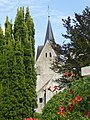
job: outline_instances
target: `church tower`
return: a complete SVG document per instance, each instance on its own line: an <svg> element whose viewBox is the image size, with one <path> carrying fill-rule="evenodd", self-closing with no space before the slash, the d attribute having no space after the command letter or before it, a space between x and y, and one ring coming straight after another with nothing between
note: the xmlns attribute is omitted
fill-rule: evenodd
<svg viewBox="0 0 90 120"><path fill-rule="evenodd" d="M48 16L48 21L46 33L44 44L45 45L39 46L38 45L36 59L36 63L37 79L37 85L36 89L37 93L37 101L38 107L36 111L37 112L41 113L43 108L48 101L49 100L50 100L53 95L56 94L57 90L57 88L53 93L53 91L56 85L57 86L58 86L56 82L55 81L56 78L59 77L61 77L51 69L50 70L51 64L57 55L56 46L58 45L56 45L54 37L52 28L50 18L50 16Z"/></svg>

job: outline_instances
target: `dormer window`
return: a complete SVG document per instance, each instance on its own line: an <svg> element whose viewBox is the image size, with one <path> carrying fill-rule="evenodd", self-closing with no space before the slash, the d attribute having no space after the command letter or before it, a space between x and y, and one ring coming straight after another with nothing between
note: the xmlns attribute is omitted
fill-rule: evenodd
<svg viewBox="0 0 90 120"><path fill-rule="evenodd" d="M51 51L49 54L49 57L52 57Z"/></svg>
<svg viewBox="0 0 90 120"><path fill-rule="evenodd" d="M47 53L45 53L45 57L47 57Z"/></svg>

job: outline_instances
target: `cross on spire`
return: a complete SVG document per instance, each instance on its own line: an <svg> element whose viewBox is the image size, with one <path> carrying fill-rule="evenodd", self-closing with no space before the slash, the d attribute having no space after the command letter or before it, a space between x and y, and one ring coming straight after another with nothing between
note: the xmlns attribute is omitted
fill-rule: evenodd
<svg viewBox="0 0 90 120"><path fill-rule="evenodd" d="M50 18L50 14L49 5L48 8L48 21L46 33L45 40L44 44L45 44L47 40L48 40L53 43L55 43L54 37L51 25Z"/></svg>
<svg viewBox="0 0 90 120"><path fill-rule="evenodd" d="M50 17L50 13L49 4L48 7L48 17Z"/></svg>

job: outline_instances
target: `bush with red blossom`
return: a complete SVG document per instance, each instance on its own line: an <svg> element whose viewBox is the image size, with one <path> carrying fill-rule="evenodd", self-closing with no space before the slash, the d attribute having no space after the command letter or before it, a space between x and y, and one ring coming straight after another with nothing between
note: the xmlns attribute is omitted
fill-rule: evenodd
<svg viewBox="0 0 90 120"><path fill-rule="evenodd" d="M24 120L38 120L38 118L24 118Z"/></svg>
<svg viewBox="0 0 90 120"><path fill-rule="evenodd" d="M71 82L71 86L66 88L65 90L64 88L64 91L57 94L51 98L51 101L50 99L45 107L44 107L42 115L42 120L89 120L90 118L90 78L81 78L78 80L74 80L76 81Z"/></svg>

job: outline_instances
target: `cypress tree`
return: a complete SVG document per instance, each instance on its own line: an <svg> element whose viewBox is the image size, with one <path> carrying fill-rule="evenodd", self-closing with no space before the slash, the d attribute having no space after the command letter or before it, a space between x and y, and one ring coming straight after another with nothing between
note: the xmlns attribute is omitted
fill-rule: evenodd
<svg viewBox="0 0 90 120"><path fill-rule="evenodd" d="M35 52L34 43L34 25L31 17L29 13L29 8L26 9L26 14L24 19L24 8L20 8L19 10L18 8L17 14L14 25L14 37L16 42L17 40L17 36L18 34L18 39L21 40L21 46L24 52L23 60L25 68L25 81L26 91L28 92L26 92L28 96L27 101L28 99L29 103L27 102L26 101L27 111L25 111L27 115L26 117L30 117L31 115L33 118L34 110L36 107L36 75L34 65L34 57L35 53L34 50ZM23 29L23 33L22 31Z"/></svg>
<svg viewBox="0 0 90 120"><path fill-rule="evenodd" d="M8 17L6 17L5 28L5 35L4 44L1 46L3 46L3 50L1 51L3 51L1 57L2 55L2 59L0 60L2 63L0 67L0 78L1 78L0 82L1 88L0 103L0 109L1 113L0 111L1 115L0 113L1 120L6 119L12 119L11 112L12 112L11 109L13 105L11 101L11 100L13 97L11 94L12 89L10 89L11 84L10 75L11 71L10 73L11 69L12 71L11 66L13 66L14 54L12 43L12 26L10 22L8 21Z"/></svg>
<svg viewBox="0 0 90 120"><path fill-rule="evenodd" d="M33 20L30 15L28 6L26 9L25 21L28 29L28 40L32 42L32 53L35 58L35 42L34 38L35 32Z"/></svg>
<svg viewBox="0 0 90 120"><path fill-rule="evenodd" d="M20 7L20 10L18 7L17 12L15 19L14 26L14 37L16 42L18 38L20 41L21 39L21 43L24 44L26 44L24 42L26 41L27 37L27 27L25 23L24 16L24 8L22 7Z"/></svg>
<svg viewBox="0 0 90 120"><path fill-rule="evenodd" d="M7 44L10 39L11 39L12 35L12 25L11 21L8 20L8 16L6 16L5 27L5 39Z"/></svg>
<svg viewBox="0 0 90 120"><path fill-rule="evenodd" d="M21 8L17 10L17 13L14 24L14 32L12 29L12 24L8 19L8 17L6 17L5 26L5 36L4 38L3 32L0 25L0 64L0 94L0 114L1 120L7 119L8 120L23 120L24 118L33 117L34 113L34 109L36 108L36 74L34 66L34 59L35 53L34 42L34 26L33 21L30 15L27 15L28 12L29 14L29 8L26 13L26 15L24 18L24 9L22 6Z"/></svg>
<svg viewBox="0 0 90 120"><path fill-rule="evenodd" d="M25 54L24 58L24 62L26 69L25 68L26 73L25 71L26 74L25 75L26 81L28 81L30 91L32 91L30 94L30 96L32 96L31 102L32 114L32 118L33 116L34 110L37 106L36 101L36 74L34 66L35 62L35 43L34 36L35 32L34 28L34 24L29 12L29 8L27 7L26 9L25 22L27 26L28 30L28 40L26 44L26 46L24 50L24 56Z"/></svg>
<svg viewBox="0 0 90 120"><path fill-rule="evenodd" d="M0 85L1 87L0 88L2 88L1 81L3 77L3 50L4 38L3 31L1 27L1 24L0 26ZM0 93L1 93L1 92L0 91Z"/></svg>
<svg viewBox="0 0 90 120"><path fill-rule="evenodd" d="M1 27L1 24L0 26L0 47L3 46L4 42L4 38L3 31Z"/></svg>

